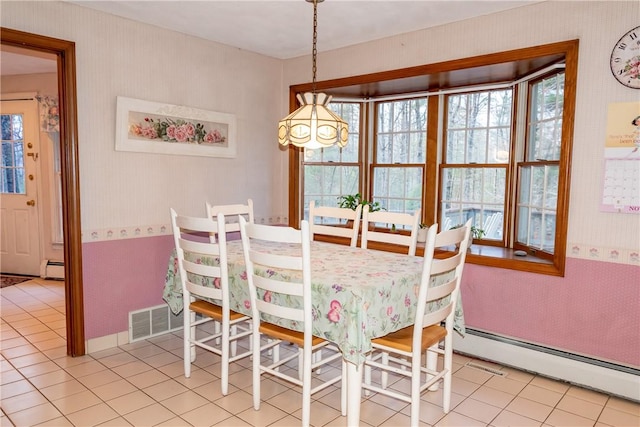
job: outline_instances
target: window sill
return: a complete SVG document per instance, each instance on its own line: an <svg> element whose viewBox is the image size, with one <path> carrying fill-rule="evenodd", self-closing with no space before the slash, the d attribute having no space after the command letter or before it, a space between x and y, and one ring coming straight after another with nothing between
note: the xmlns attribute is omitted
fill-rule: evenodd
<svg viewBox="0 0 640 427"><path fill-rule="evenodd" d="M466 263L486 266L527 272L539 274L558 276L564 276L563 268L561 269L551 261L531 255L521 256L516 256L513 249L475 244L472 244L467 253L466 259ZM394 245L376 242L371 242L370 249L383 250L393 252L406 253L406 248L401 247ZM330 236L317 235L313 237L316 240L340 244L349 244L348 239ZM417 243L416 256L423 256L424 252L424 243ZM445 257L449 251L441 249L436 249L436 257Z"/></svg>

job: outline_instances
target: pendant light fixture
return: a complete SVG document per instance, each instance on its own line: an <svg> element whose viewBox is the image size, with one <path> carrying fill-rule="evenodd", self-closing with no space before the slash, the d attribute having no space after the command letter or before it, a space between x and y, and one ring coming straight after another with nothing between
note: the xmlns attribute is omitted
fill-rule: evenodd
<svg viewBox="0 0 640 427"><path fill-rule="evenodd" d="M331 100L331 96L324 93L316 93L317 49L317 3L325 0L305 0L313 4L314 9L313 22L313 30L312 71L313 75L312 86L312 92L307 92L302 95L298 94L296 96L301 105L298 109L280 121L278 135L279 143L284 146L291 144L295 146L312 149L325 148L336 144L341 148L347 145L348 137L348 124L341 118L330 110L327 106Z"/></svg>

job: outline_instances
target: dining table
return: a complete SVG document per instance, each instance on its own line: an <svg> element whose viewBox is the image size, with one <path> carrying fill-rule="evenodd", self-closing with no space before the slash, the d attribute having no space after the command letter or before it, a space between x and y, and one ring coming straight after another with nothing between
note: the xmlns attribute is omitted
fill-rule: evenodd
<svg viewBox="0 0 640 427"><path fill-rule="evenodd" d="M424 257L420 257L324 242L311 241L311 287L313 306L313 334L337 345L347 363L347 423L350 427L359 425L363 364L371 348L371 340L391 333L414 323L418 291L421 281ZM251 316L250 298L241 240L227 241L230 300L230 309ZM183 309L182 290L175 250L170 257L164 286L163 297L173 313L178 315ZM256 241L256 244L267 244L273 253L292 254L297 250L290 245ZM454 330L464 335L464 317L461 302L459 298L455 313ZM218 259L210 259L197 254L184 254L192 260L203 263L219 263ZM430 278L429 286L436 286L447 280L447 274ZM435 310L445 301L432 303L429 309ZM289 325L293 329L300 330L298 325ZM303 301L289 303L295 305Z"/></svg>

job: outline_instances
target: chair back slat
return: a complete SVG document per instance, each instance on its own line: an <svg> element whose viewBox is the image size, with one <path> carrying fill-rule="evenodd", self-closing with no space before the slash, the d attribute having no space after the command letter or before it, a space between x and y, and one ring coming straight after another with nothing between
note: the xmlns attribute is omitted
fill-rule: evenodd
<svg viewBox="0 0 640 427"><path fill-rule="evenodd" d="M344 208L324 206L316 206L313 200L309 202L309 215L310 237L312 241L316 234L350 238L350 246L355 247L357 243L361 217L362 205L359 205L355 210ZM351 220L351 227L347 226Z"/></svg>
<svg viewBox="0 0 640 427"><path fill-rule="evenodd" d="M371 212L367 204L363 210L363 221L362 228L361 247L367 248L369 241L383 242L407 247L408 255L414 256L416 251L417 243L417 237L420 219L420 209L416 210L413 214L381 211ZM395 227L399 229L408 227L410 234L387 232L382 232L374 230L370 230L369 224L383 224L390 228Z"/></svg>
<svg viewBox="0 0 640 427"><path fill-rule="evenodd" d="M240 228L238 217L242 216L246 218L249 223L254 223L254 211L252 199L248 199L246 204L212 205L208 202L206 202L206 207L207 217L216 218L219 213L223 214L225 220L226 230L227 233L235 232L239 232ZM211 239L215 239L215 235L211 235Z"/></svg>
<svg viewBox="0 0 640 427"><path fill-rule="evenodd" d="M311 339L312 324L311 305L310 236L308 221L302 221L300 231L292 228L248 223L243 217L240 217L240 226L247 276L252 301L258 301L251 306L254 319L261 319L278 324L278 318L304 323L305 340ZM292 245L292 250L299 255L276 254L272 250L272 243ZM291 303L297 298L300 303Z"/></svg>

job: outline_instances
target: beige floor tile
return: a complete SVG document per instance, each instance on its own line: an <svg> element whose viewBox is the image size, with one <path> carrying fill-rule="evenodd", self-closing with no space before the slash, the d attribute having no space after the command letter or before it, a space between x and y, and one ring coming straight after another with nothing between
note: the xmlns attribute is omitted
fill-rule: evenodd
<svg viewBox="0 0 640 427"><path fill-rule="evenodd" d="M107 369L106 367L97 361L91 359L84 363L78 364L79 365L69 366L64 368L67 372L76 378L82 377L96 373Z"/></svg>
<svg viewBox="0 0 640 427"><path fill-rule="evenodd" d="M46 360L36 347L31 344L26 344L11 348L2 348L2 354L6 359L10 360L15 367L18 368L22 366L26 366L27 364L37 363ZM28 363L28 361L33 360L28 357L30 355L34 355L31 357L38 358L37 361L32 362ZM15 364L14 362L15 359L23 359L21 360L17 360Z"/></svg>
<svg viewBox="0 0 640 427"><path fill-rule="evenodd" d="M26 338L22 336L6 339L3 336L2 343L2 347L4 353L6 350L26 345L28 345L31 343Z"/></svg>
<svg viewBox="0 0 640 427"><path fill-rule="evenodd" d="M153 369L148 371L135 375L127 377L127 380L135 386L141 389L163 382L171 378L157 370Z"/></svg>
<svg viewBox="0 0 640 427"><path fill-rule="evenodd" d="M103 402L91 391L87 390L68 396L51 401L64 415L67 415L79 411Z"/></svg>
<svg viewBox="0 0 640 427"><path fill-rule="evenodd" d="M593 425L594 421L590 419L571 413L558 409L554 409L545 421L545 424L553 426L564 427L576 426L577 427L589 426Z"/></svg>
<svg viewBox="0 0 640 427"><path fill-rule="evenodd" d="M508 410L532 419L543 422L551 412L553 408L549 406L520 397L516 397L506 408Z"/></svg>
<svg viewBox="0 0 640 427"><path fill-rule="evenodd" d="M121 377L112 371L107 369L106 369L87 375L78 377L78 381L80 382L88 388L91 389L113 382L117 381L121 379Z"/></svg>
<svg viewBox="0 0 640 427"><path fill-rule="evenodd" d="M47 403L47 399L37 390L34 390L23 393L8 398L2 397L2 409L6 414L10 415L16 412L46 403Z"/></svg>
<svg viewBox="0 0 640 427"><path fill-rule="evenodd" d="M251 393L248 393L242 390L238 390L222 398L215 401L216 405L217 405L224 409L231 414L235 415L253 406L253 398ZM289 413L292 411L287 411L283 408L279 406L273 405ZM273 404L272 401L268 403ZM301 402L301 395L300 400Z"/></svg>
<svg viewBox="0 0 640 427"><path fill-rule="evenodd" d="M161 400L162 405L166 407L174 413L178 415L181 415L206 404L208 400L193 391L189 390L189 391L176 395L162 401Z"/></svg>
<svg viewBox="0 0 640 427"><path fill-rule="evenodd" d="M540 422L523 416L509 411L503 411L491 422L491 426L498 427L511 427L515 426L522 427L537 427L542 426Z"/></svg>
<svg viewBox="0 0 640 427"><path fill-rule="evenodd" d="M529 384L517 395L519 396L545 405L554 407L563 397L563 394L531 384Z"/></svg>
<svg viewBox="0 0 640 427"><path fill-rule="evenodd" d="M252 407L235 416L243 420L248 425L256 427L269 426L279 420L280 420L288 415L287 413L263 401L260 406L260 410L257 411Z"/></svg>
<svg viewBox="0 0 640 427"><path fill-rule="evenodd" d="M602 406L606 404L609 399L609 396L600 392L586 389L575 386L571 386L565 395L575 397L579 399L583 400Z"/></svg>
<svg viewBox="0 0 640 427"><path fill-rule="evenodd" d="M120 379L115 381L107 383L103 385L98 386L91 389L98 397L104 401L108 401L116 398L121 396L129 394L137 390L135 386L123 379Z"/></svg>
<svg viewBox="0 0 640 427"><path fill-rule="evenodd" d="M536 376L530 383L531 384L564 394L569 388L569 384L563 382L548 378L540 376Z"/></svg>
<svg viewBox="0 0 640 427"><path fill-rule="evenodd" d="M73 380L72 376L62 369L55 365L57 369L49 373L29 378L30 382L40 389L53 385L58 384L64 382Z"/></svg>
<svg viewBox="0 0 640 427"><path fill-rule="evenodd" d="M82 392L88 389L77 380L73 379L74 380L67 381L50 386L39 389L42 393L47 399L51 401Z"/></svg>
<svg viewBox="0 0 640 427"><path fill-rule="evenodd" d="M617 410L607 406L603 409L602 413L598 419L601 422L609 425L618 427L627 426L640 426L640 417L627 412Z"/></svg>
<svg viewBox="0 0 640 427"><path fill-rule="evenodd" d="M437 426L462 427L484 427L487 425L480 421L475 420L464 415L455 412L451 412L444 416L437 424Z"/></svg>
<svg viewBox="0 0 640 427"><path fill-rule="evenodd" d="M455 408L455 412L488 424L492 420L501 412L501 408L490 405L472 398L468 398Z"/></svg>
<svg viewBox="0 0 640 427"><path fill-rule="evenodd" d="M453 376L452 379L452 392L464 396L469 396L479 388L480 384L475 383L468 381L464 379Z"/></svg>
<svg viewBox="0 0 640 427"><path fill-rule="evenodd" d="M222 394L220 383L221 382L218 378L202 385L192 388L192 390L205 398L210 401L216 402L220 399L225 398ZM231 384L229 384L228 391L228 395L237 392L239 389ZM250 387L244 391L251 393ZM174 379L172 380L175 381L183 385Z"/></svg>
<svg viewBox="0 0 640 427"><path fill-rule="evenodd" d="M182 360L158 367L156 368L165 374L170 377L173 378L184 376L184 366ZM192 366L192 373L194 370Z"/></svg>
<svg viewBox="0 0 640 427"><path fill-rule="evenodd" d="M30 326L22 327L20 330L20 334L21 334L26 337L36 334L50 331L52 328L50 324L46 325L42 323L38 324L35 324Z"/></svg>
<svg viewBox="0 0 640 427"><path fill-rule="evenodd" d="M371 425L376 425L384 420L388 419L396 413L396 411L379 405L367 399L367 400L362 401L361 405L360 414L360 420Z"/></svg>
<svg viewBox="0 0 640 427"><path fill-rule="evenodd" d="M461 378L474 383L479 384L483 384L494 376L487 372L467 366L463 366L453 374L454 377ZM477 363L480 364L480 362Z"/></svg>
<svg viewBox="0 0 640 427"><path fill-rule="evenodd" d="M593 403L571 396L564 396L556 406L556 408L594 421L598 419L603 409L603 405L600 405Z"/></svg>
<svg viewBox="0 0 640 427"><path fill-rule="evenodd" d="M73 424L65 417L58 417L35 425L34 427L73 427Z"/></svg>
<svg viewBox="0 0 640 427"><path fill-rule="evenodd" d="M490 387L486 385L484 385L478 389L471 394L470 398L486 403L493 406L501 408L505 408L515 397L515 395Z"/></svg>
<svg viewBox="0 0 640 427"><path fill-rule="evenodd" d="M46 340L37 342L33 344L40 351L45 351L54 349L60 347L66 348L66 340L56 334L56 338Z"/></svg>
<svg viewBox="0 0 640 427"><path fill-rule="evenodd" d="M44 362L38 363L23 367L24 368L19 368L20 373L26 377L26 378L30 378L56 371L61 370L61 368L52 361L46 361Z"/></svg>
<svg viewBox="0 0 640 427"><path fill-rule="evenodd" d="M108 400L106 403L121 415L124 415L145 407L150 406L156 403L153 399L141 391L137 389L136 391Z"/></svg>
<svg viewBox="0 0 640 427"><path fill-rule="evenodd" d="M174 380L182 384L186 387L190 389L196 388L206 384L212 382L218 378L209 373L201 369L193 371L193 369L189 378L184 377L184 375L180 376L174 377Z"/></svg>
<svg viewBox="0 0 640 427"><path fill-rule="evenodd" d="M113 368L119 366L129 363L138 361L138 359L132 355L126 352L118 352L120 353L110 355L105 357L96 357L97 360L104 365L109 368Z"/></svg>
<svg viewBox="0 0 640 427"><path fill-rule="evenodd" d="M155 426L157 427L191 427L192 425L185 420L180 417L175 417L173 418L168 420L160 423Z"/></svg>
<svg viewBox="0 0 640 427"><path fill-rule="evenodd" d="M59 339L59 336L54 332L48 328L47 329L46 331L24 336L30 343L34 344L45 341L53 339Z"/></svg>
<svg viewBox="0 0 640 427"><path fill-rule="evenodd" d="M130 413L124 416L125 419L134 426L153 426L162 422L164 422L177 416L161 404L157 403Z"/></svg>
<svg viewBox="0 0 640 427"><path fill-rule="evenodd" d="M606 402L606 407L623 412L624 412L640 417L640 402L634 402L616 397L612 397Z"/></svg>
<svg viewBox="0 0 640 427"><path fill-rule="evenodd" d="M232 414L213 403L207 403L199 407L189 411L181 415L182 419L194 426L215 425L226 425L226 420L232 417Z"/></svg>
<svg viewBox="0 0 640 427"><path fill-rule="evenodd" d="M287 389L286 391L270 398L271 399L264 399L261 394L261 400L267 402L275 407L280 409L286 413L291 414L298 410L302 408L302 394L296 390L291 389Z"/></svg>
<svg viewBox="0 0 640 427"><path fill-rule="evenodd" d="M326 424L342 415L339 407L335 408L330 407L320 402L312 400L311 404L310 417L310 422L312 426L322 426ZM292 414L291 414L299 420L302 421L302 409L300 409Z"/></svg>
<svg viewBox="0 0 640 427"><path fill-rule="evenodd" d="M23 375L18 371L14 369L12 369L7 371L3 371L1 375L0 376L0 381L2 385L6 385L17 381L21 381L25 379ZM0 396L2 395L0 392Z"/></svg>
<svg viewBox="0 0 640 427"><path fill-rule="evenodd" d="M29 426L44 423L50 420L56 419L62 416L55 406L49 402L47 402L10 414L8 417L13 425L18 426Z"/></svg>
<svg viewBox="0 0 640 427"><path fill-rule="evenodd" d="M167 380L145 388L143 391L157 401L161 401L176 395L187 391L188 389L181 384L172 379Z"/></svg>
<svg viewBox="0 0 640 427"><path fill-rule="evenodd" d="M65 355L53 359L56 364L63 368L66 368L79 365L90 362L94 362L94 360L91 356L87 355L76 357L67 356L65 351Z"/></svg>
<svg viewBox="0 0 640 427"><path fill-rule="evenodd" d="M101 403L67 415L67 418L76 426L92 426L101 424L119 417L116 411L115 411L105 403Z"/></svg>
<svg viewBox="0 0 640 427"><path fill-rule="evenodd" d="M133 425L131 424L125 419L121 417L117 417L117 418L112 419L102 423L98 424L98 426L103 427L120 427L129 426Z"/></svg>
<svg viewBox="0 0 640 427"><path fill-rule="evenodd" d="M158 367L164 366L171 363L178 362L182 362L182 359L178 357L171 353L167 353L165 352L145 358L145 363L149 364L149 365L157 368Z"/></svg>
<svg viewBox="0 0 640 427"><path fill-rule="evenodd" d="M125 379L131 376L154 369L152 367L141 361L137 360L112 368L113 371Z"/></svg>
<svg viewBox="0 0 640 427"><path fill-rule="evenodd" d="M527 384L526 382L521 381L508 377L492 376L485 384L486 386L514 395L516 395L522 391Z"/></svg>
<svg viewBox="0 0 640 427"><path fill-rule="evenodd" d="M3 382L0 386L0 396L2 399L6 399L22 394L30 392L36 391L36 388L32 384L32 383L25 379L23 379L9 383L4 383L4 373L2 377Z"/></svg>

